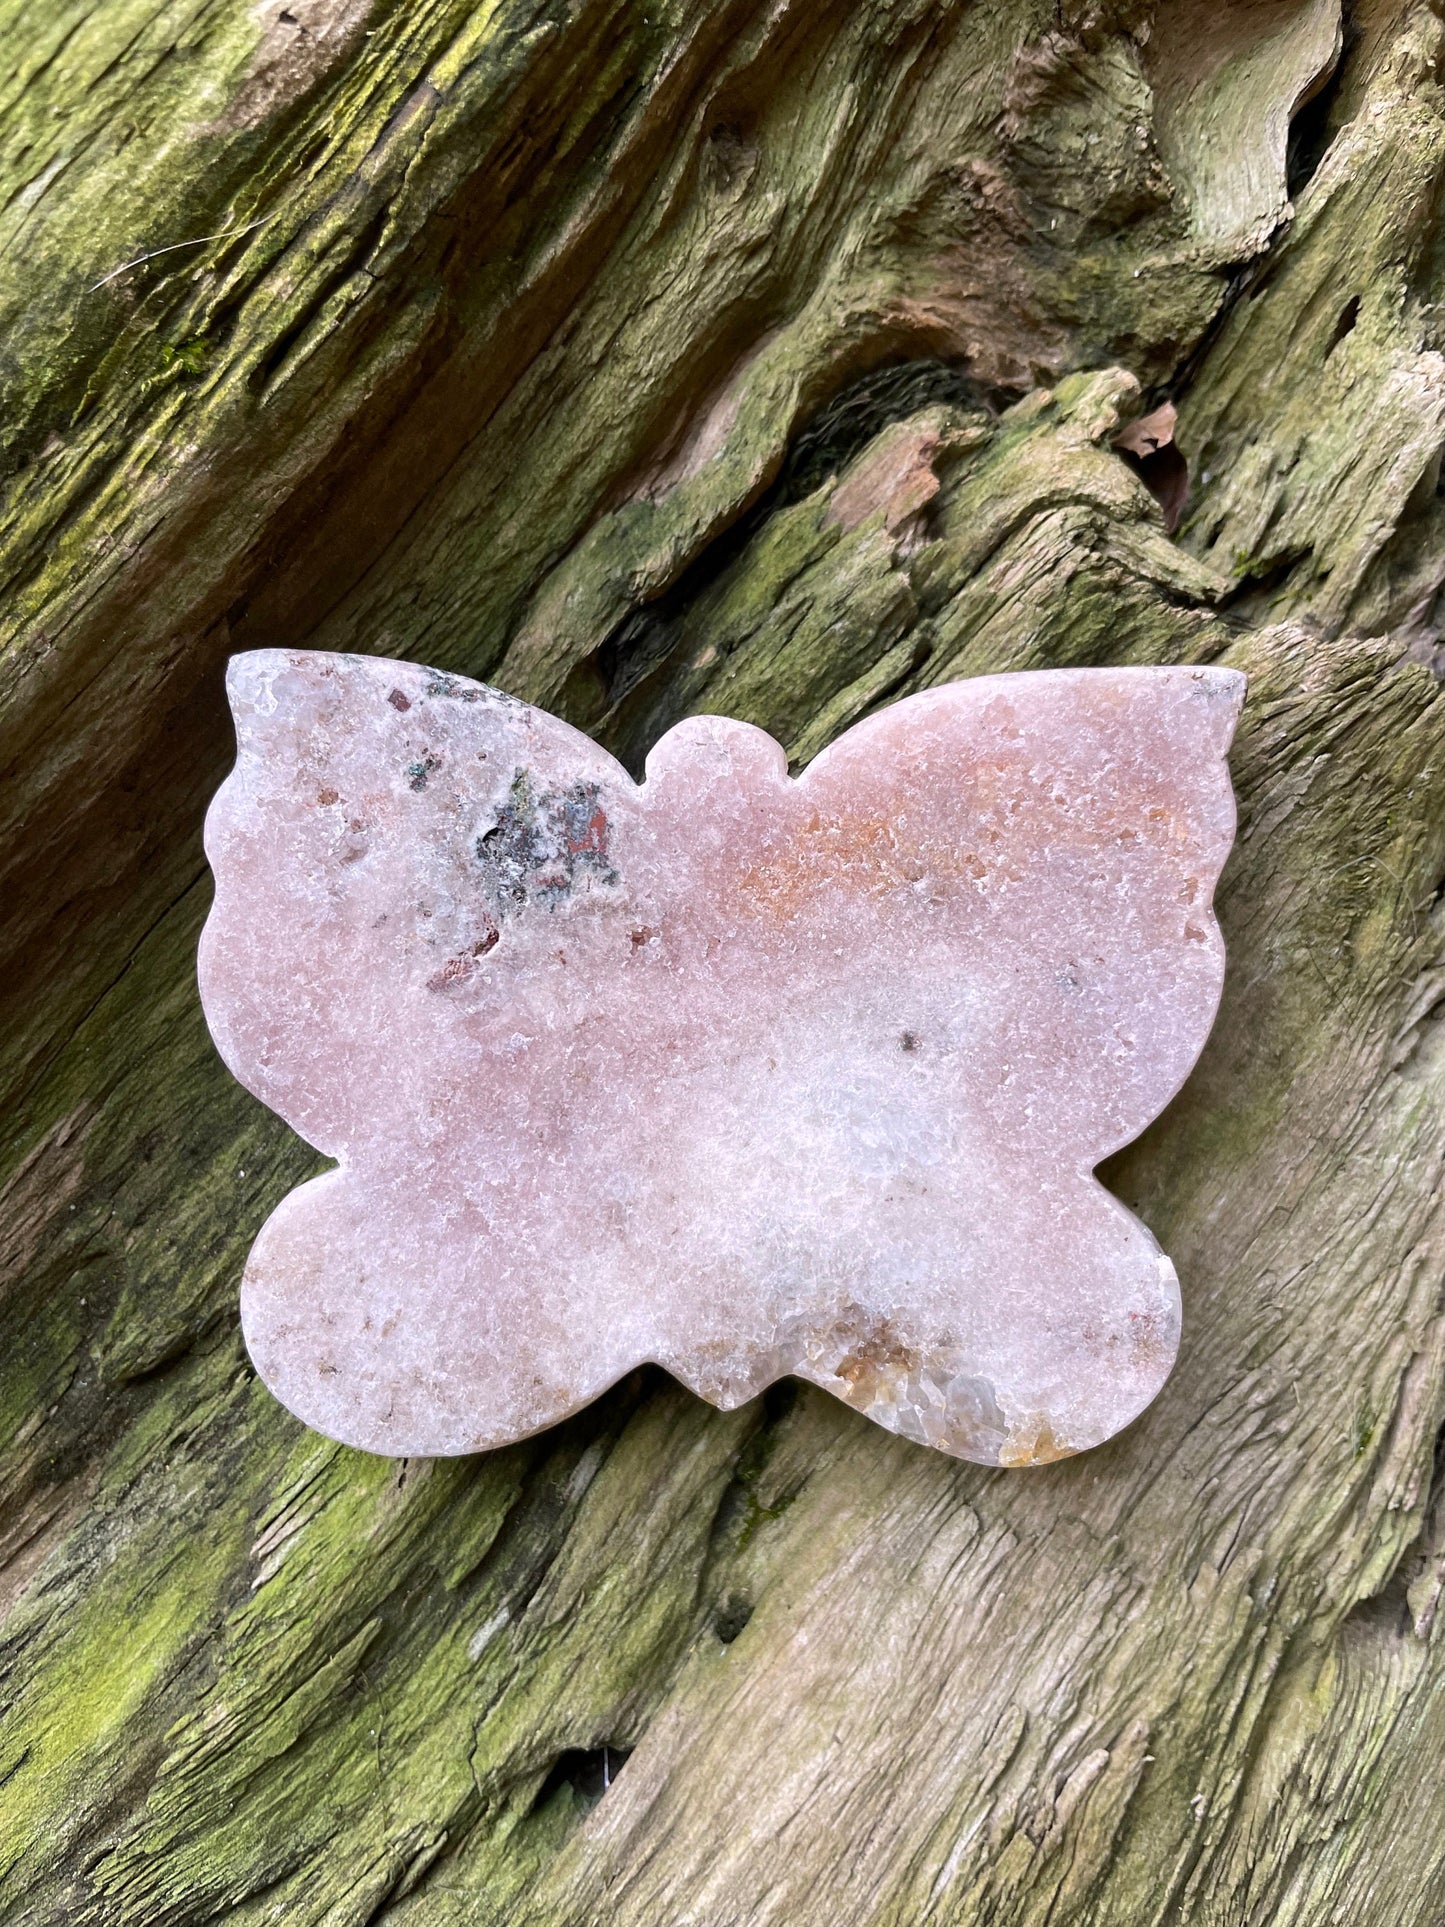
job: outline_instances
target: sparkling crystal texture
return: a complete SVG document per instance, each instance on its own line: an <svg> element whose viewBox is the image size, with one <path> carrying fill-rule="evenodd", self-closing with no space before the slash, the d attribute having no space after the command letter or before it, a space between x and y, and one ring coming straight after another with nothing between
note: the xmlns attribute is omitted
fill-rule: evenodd
<svg viewBox="0 0 1445 1927"><path fill-rule="evenodd" d="M1038 1464L1108 1439L1154 1399L1174 1362L1181 1316L1176 1274L1146 1228L1098 1184L1093 1167L1155 1118L1189 1073L1216 1013L1225 959L1210 901L1236 820L1225 758L1244 690L1237 672L1193 667L1025 672L952 683L903 700L851 728L794 780L779 744L753 726L709 715L679 723L654 748L640 786L602 749L561 721L471 681L379 658L265 651L234 658L227 679L240 752L206 819L216 895L199 953L202 999L217 1046L237 1077L338 1167L292 1191L259 1232L241 1288L244 1335L261 1377L296 1415L325 1434L380 1453L438 1455L496 1446L550 1425L649 1359L721 1407L796 1373L905 1436L984 1463Z"/></svg>

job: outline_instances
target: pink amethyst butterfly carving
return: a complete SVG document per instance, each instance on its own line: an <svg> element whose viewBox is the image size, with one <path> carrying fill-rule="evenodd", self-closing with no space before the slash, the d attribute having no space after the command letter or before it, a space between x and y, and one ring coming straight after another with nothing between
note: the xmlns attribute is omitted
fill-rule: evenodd
<svg viewBox="0 0 1445 1927"><path fill-rule="evenodd" d="M709 715L679 723L653 749L642 785L574 728L491 689L406 662L269 650L235 658L228 674L240 753L206 820L217 895L200 950L201 995L216 1044L238 1078L338 1167L291 1192L259 1232L242 1285L244 1335L261 1377L297 1416L327 1435L385 1454L455 1454L510 1442L568 1415L642 1361L655 1361L705 1398L731 1408L786 1373L813 1381L893 1431L982 1463L1037 1464L1108 1439L1154 1399L1176 1355L1181 1305L1174 1270L1147 1230L1092 1176L1095 1165L1152 1121L1181 1084L1206 1039L1222 988L1223 950L1210 899L1235 828L1225 757L1244 691L1237 672L1187 667L1018 673L954 683L913 696L857 724L793 780L780 745L755 727Z"/></svg>

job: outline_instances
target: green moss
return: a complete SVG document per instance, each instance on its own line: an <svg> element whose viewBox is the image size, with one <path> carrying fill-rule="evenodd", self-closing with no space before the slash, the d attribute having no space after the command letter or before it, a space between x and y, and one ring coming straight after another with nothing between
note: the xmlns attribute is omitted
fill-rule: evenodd
<svg viewBox="0 0 1445 1927"><path fill-rule="evenodd" d="M162 348L160 358L163 372L168 374L198 376L205 372L212 345L203 336L175 344L166 343Z"/></svg>

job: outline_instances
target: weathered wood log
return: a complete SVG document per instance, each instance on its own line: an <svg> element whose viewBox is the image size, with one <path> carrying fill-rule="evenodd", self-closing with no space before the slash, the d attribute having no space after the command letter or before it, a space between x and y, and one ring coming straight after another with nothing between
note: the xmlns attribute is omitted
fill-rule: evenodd
<svg viewBox="0 0 1445 1927"><path fill-rule="evenodd" d="M11 0L0 85L3 684L4 1333L0 1385L0 1920L31 1923L620 1924L1357 1923L1435 1927L1445 1910L1438 1817L1445 1706L1436 1611L1445 1572L1441 1174L1445 1156L1445 730L1440 451L1445 439L1445 10L1433 1L1208 0L288 0ZM219 667L235 648L277 644L378 651L467 672L562 710L632 763L681 714L718 709L770 728L799 763L874 704L948 677L1047 664L1227 660L1252 678L1234 763L1242 834L1221 895L1231 974L1214 1040L1180 1100L1106 1175L1178 1260L1187 1316L1181 1364L1157 1405L1113 1445L1052 1468L991 1473L906 1444L809 1389L724 1416L645 1371L552 1435L476 1460L392 1464L307 1435L254 1381L234 1315L239 1266L264 1213L316 1160L222 1071L199 1020L192 955L208 896L198 826L230 754ZM1181 472L1119 432L1168 399L1193 493L1176 535L1160 506Z"/></svg>

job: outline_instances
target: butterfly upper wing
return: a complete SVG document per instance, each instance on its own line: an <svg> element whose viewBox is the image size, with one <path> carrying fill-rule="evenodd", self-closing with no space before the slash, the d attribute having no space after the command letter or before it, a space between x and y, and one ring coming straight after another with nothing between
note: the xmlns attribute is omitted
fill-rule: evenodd
<svg viewBox="0 0 1445 1927"><path fill-rule="evenodd" d="M484 984L495 990L487 962L506 931L539 900L562 910L610 889L609 847L615 817L634 805L636 786L614 759L565 723L480 685L407 663L315 652L258 651L232 659L227 678L238 738L238 762L208 811L205 842L217 890L200 946L199 981L211 1032L235 1076L321 1150L338 1156L428 1114L437 1103L429 1046Z"/></svg>
<svg viewBox="0 0 1445 1927"><path fill-rule="evenodd" d="M876 874L875 888L897 922L899 947L927 947L936 929L944 966L977 985L976 1022L964 1045L968 1075L993 1126L1042 1158L1089 1167L1136 1135L1176 1093L1205 1042L1218 1005L1225 959L1211 898L1235 828L1235 807L1225 759L1243 698L1244 677L1230 670L1186 667L1033 672L961 681L905 700L855 726L814 761L799 787L840 825L870 825L875 833L841 862Z"/></svg>

